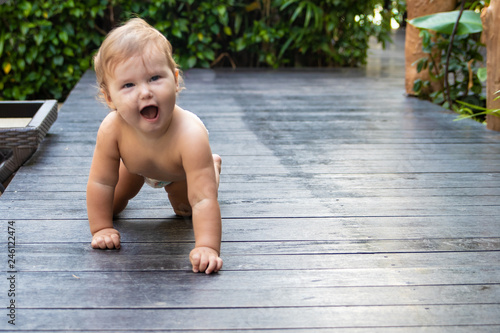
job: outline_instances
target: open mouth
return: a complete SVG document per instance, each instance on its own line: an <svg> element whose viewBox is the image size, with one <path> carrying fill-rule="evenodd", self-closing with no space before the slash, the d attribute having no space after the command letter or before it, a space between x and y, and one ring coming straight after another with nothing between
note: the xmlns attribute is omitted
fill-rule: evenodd
<svg viewBox="0 0 500 333"><path fill-rule="evenodd" d="M158 107L154 106L146 106L146 107L142 109L140 113L141 113L142 117L143 117L148 120L155 120L158 116Z"/></svg>

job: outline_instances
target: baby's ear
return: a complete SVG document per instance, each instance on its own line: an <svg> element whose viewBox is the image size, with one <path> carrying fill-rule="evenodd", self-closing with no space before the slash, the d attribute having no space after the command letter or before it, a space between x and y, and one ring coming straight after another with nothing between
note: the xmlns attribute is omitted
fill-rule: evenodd
<svg viewBox="0 0 500 333"><path fill-rule="evenodd" d="M104 96L104 99L106 103L111 110L116 110L116 108L113 103L109 94L106 89L102 88L100 90L102 95Z"/></svg>
<svg viewBox="0 0 500 333"><path fill-rule="evenodd" d="M175 69L174 74L176 85L176 92L179 92L180 91L179 78L179 69Z"/></svg>

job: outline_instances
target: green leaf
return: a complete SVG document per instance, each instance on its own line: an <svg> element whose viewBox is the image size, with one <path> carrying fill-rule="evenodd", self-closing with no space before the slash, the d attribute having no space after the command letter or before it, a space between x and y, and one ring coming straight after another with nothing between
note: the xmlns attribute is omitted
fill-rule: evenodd
<svg viewBox="0 0 500 333"><path fill-rule="evenodd" d="M188 67L191 68L195 66L197 61L196 57L194 56L192 56L188 58L187 63Z"/></svg>
<svg viewBox="0 0 500 333"><path fill-rule="evenodd" d="M414 84L413 89L415 92L419 92L422 88L422 80L420 79L418 79L414 81Z"/></svg>
<svg viewBox="0 0 500 333"><path fill-rule="evenodd" d="M298 16L302 11L306 4L307 3L300 3L298 7L296 9L290 20L291 23L293 23Z"/></svg>
<svg viewBox="0 0 500 333"><path fill-rule="evenodd" d="M422 60L424 61L419 61L417 64L417 73L419 73L424 69L427 67L426 60Z"/></svg>
<svg viewBox="0 0 500 333"><path fill-rule="evenodd" d="M218 35L220 32L220 27L217 25L211 25L210 30L216 35Z"/></svg>
<svg viewBox="0 0 500 333"><path fill-rule="evenodd" d="M236 15L234 19L234 29L236 34L238 33L241 27L242 22L242 18L241 15Z"/></svg>
<svg viewBox="0 0 500 333"><path fill-rule="evenodd" d="M30 28L29 25L30 24L26 22L22 22L21 25L20 30L21 28L21 32L23 36L27 35Z"/></svg>
<svg viewBox="0 0 500 333"><path fill-rule="evenodd" d="M74 53L72 49L68 47L66 47L63 49L63 53L67 56L72 57L74 57Z"/></svg>
<svg viewBox="0 0 500 333"><path fill-rule="evenodd" d="M42 33L40 33L35 35L34 34L34 39L37 46L40 46L43 41L43 37L44 38Z"/></svg>
<svg viewBox="0 0 500 333"><path fill-rule="evenodd" d="M409 21L408 22L417 28L431 30L441 33L451 35L454 26L459 14L459 11L453 11L449 12L444 12L415 18ZM460 19L457 30L457 35L461 35L481 32L483 29L480 14L470 10L465 10Z"/></svg>
<svg viewBox="0 0 500 333"><path fill-rule="evenodd" d="M67 44L69 37L67 32L63 30L59 32L59 39L65 44Z"/></svg>
<svg viewBox="0 0 500 333"><path fill-rule="evenodd" d="M19 44L18 47L18 51L20 55L24 55L24 54L26 50L26 45L24 44Z"/></svg>
<svg viewBox="0 0 500 333"><path fill-rule="evenodd" d="M246 48L246 44L243 38L240 38L236 39L236 51L239 52L245 49Z"/></svg>
<svg viewBox="0 0 500 333"><path fill-rule="evenodd" d="M286 2L283 4L282 5L280 8L281 11L288 7L290 5L294 3L295 2L297 2L297 0L288 0L283 2Z"/></svg>
<svg viewBox="0 0 500 333"><path fill-rule="evenodd" d="M226 14L226 7L224 5L221 5L217 6L217 11L220 17L224 17Z"/></svg>
<svg viewBox="0 0 500 333"><path fill-rule="evenodd" d="M25 67L25 60L23 59L18 59L17 64L18 68L22 71L24 71Z"/></svg>
<svg viewBox="0 0 500 333"><path fill-rule="evenodd" d="M486 67L482 67L477 69L477 75L479 79L481 82L485 82L487 79L487 69Z"/></svg>
<svg viewBox="0 0 500 333"><path fill-rule="evenodd" d="M60 55L53 57L53 64L57 66L59 66L63 64L64 62L64 57Z"/></svg>
<svg viewBox="0 0 500 333"><path fill-rule="evenodd" d="M281 58L284 53L288 48L291 43L294 39L292 35L284 44L282 47L278 56L278 58Z"/></svg>
<svg viewBox="0 0 500 333"><path fill-rule="evenodd" d="M177 27L173 27L171 32L172 32L173 35L179 38L183 37L182 36L182 34L179 28Z"/></svg>
<svg viewBox="0 0 500 333"><path fill-rule="evenodd" d="M3 31L0 36L0 56L2 55L4 47L5 38L5 34Z"/></svg>
<svg viewBox="0 0 500 333"><path fill-rule="evenodd" d="M30 15L32 7L31 3L27 1L23 1L18 5L21 10L23 11L23 15L26 17L28 17Z"/></svg>

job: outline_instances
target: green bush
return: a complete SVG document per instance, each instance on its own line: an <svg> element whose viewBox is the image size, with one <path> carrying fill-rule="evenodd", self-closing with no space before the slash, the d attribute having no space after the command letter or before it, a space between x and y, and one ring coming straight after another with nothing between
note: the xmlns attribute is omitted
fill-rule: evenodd
<svg viewBox="0 0 500 333"><path fill-rule="evenodd" d="M350 1L340 0L271 0L249 1L225 0L218 1L166 0L135 1L129 0L88 0L84 2L55 0L41 1L8 0L0 4L0 15L2 22L0 29L0 99L39 99L54 98L63 100L85 71L91 67L92 56L99 46L107 32L115 25L133 16L142 17L166 35L173 45L174 55L181 68L227 66L245 67L326 66L356 66L365 62L369 37L374 35L379 41L386 42L389 38L389 19L397 14L401 0L391 1L393 7L382 9L383 0ZM381 25L373 24L374 7L379 9L384 19Z"/></svg>
<svg viewBox="0 0 500 333"><path fill-rule="evenodd" d="M2 22L2 27L0 31L0 63L1 67L0 88L2 92L2 99L8 99L21 100L35 98L50 98L61 99L65 97L82 75L90 67L92 51L100 44L102 36L95 24L96 19L103 16L106 8L106 1L93 0L82 2L70 0L58 1L33 1L11 0L0 5L0 15Z"/></svg>

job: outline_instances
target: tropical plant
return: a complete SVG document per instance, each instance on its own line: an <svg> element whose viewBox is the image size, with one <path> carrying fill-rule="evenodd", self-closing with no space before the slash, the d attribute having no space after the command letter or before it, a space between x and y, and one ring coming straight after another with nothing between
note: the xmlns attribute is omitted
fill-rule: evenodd
<svg viewBox="0 0 500 333"><path fill-rule="evenodd" d="M422 39L423 51L428 55L415 63L418 72L428 68L431 79L442 83L442 87L426 96L425 92L432 82L418 79L414 82L414 89L419 97L429 99L436 103L460 113L464 112L469 117L469 110L463 110L464 103L477 106L481 108L485 107L486 100L483 91L483 83L485 79L485 72L481 50L484 46L480 41L479 33L483 30L478 7L481 7L481 3L476 2L470 5L474 10L464 10L465 1L462 1L461 10L430 15L413 19L408 22L421 30L420 35ZM479 112L471 117L477 120L484 121L484 114Z"/></svg>
<svg viewBox="0 0 500 333"><path fill-rule="evenodd" d="M500 109L490 109L476 105L475 105L461 101L457 102L462 106L461 109L460 116L456 120L468 119L473 118L477 118L478 116L485 117L488 115L500 116ZM493 101L500 100L500 96L497 96ZM500 94L500 90L495 93L496 94Z"/></svg>

